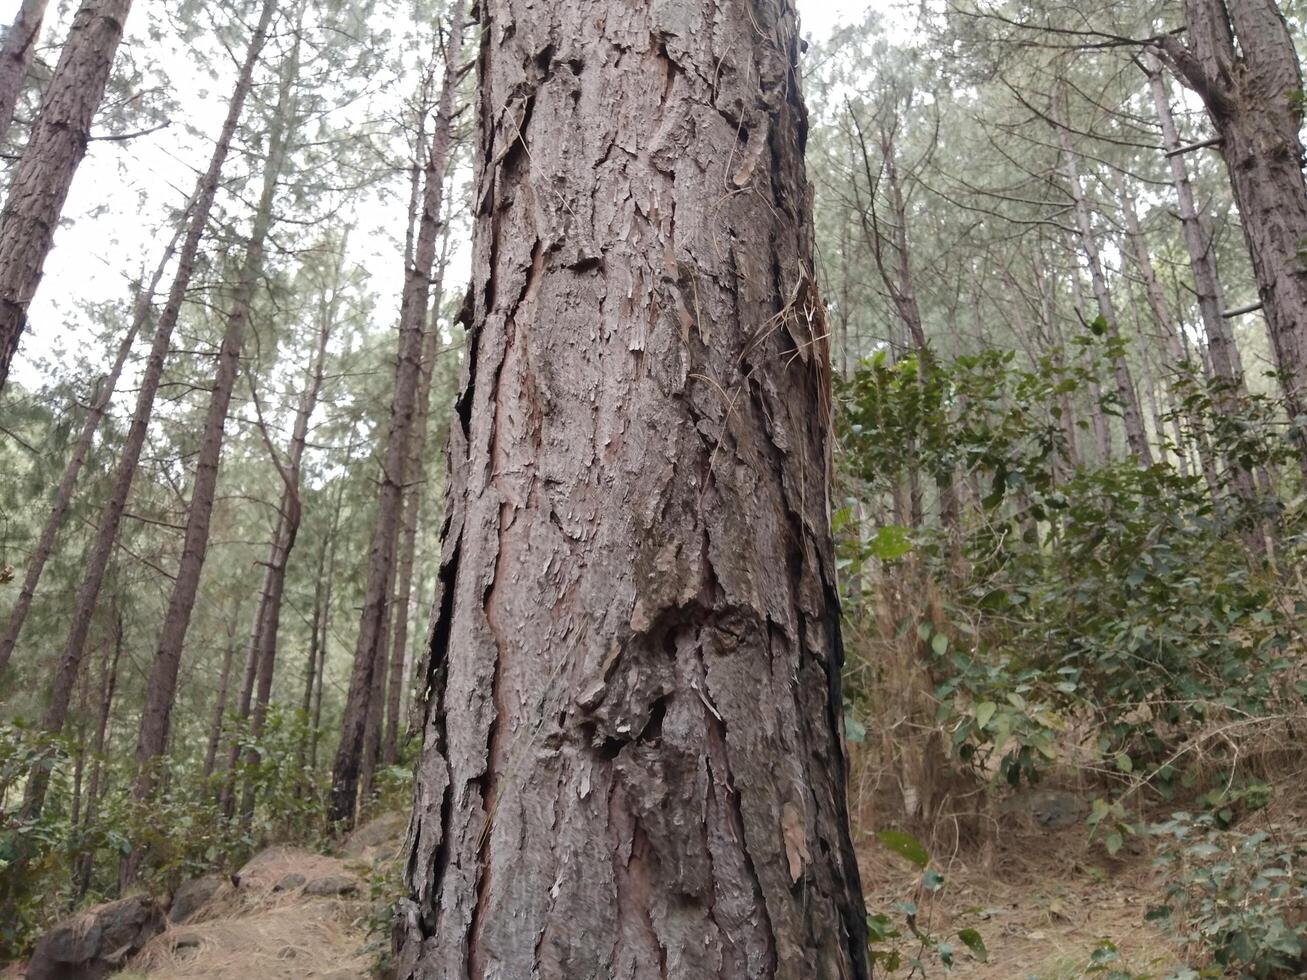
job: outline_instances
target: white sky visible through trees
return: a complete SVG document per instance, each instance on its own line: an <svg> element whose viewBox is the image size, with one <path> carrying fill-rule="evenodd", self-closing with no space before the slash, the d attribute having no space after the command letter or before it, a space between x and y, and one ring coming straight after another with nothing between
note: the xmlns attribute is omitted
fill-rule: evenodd
<svg viewBox="0 0 1307 980"><path fill-rule="evenodd" d="M139 68L156 62L174 88L173 98L186 121L131 140L93 142L74 182L20 349L12 370L12 378L33 392L51 379L51 370L82 364L78 374L93 377L111 350L86 315L87 304L129 303L130 283L154 267L171 230L165 227L167 217L192 189L196 170L208 156L208 143L201 144L195 133L206 139L219 128L230 86L194 69L189 50L173 35L150 41L146 30L147 14L168 0L137 0L123 47ZM351 239L352 258L368 269L378 302L377 315L386 315L388 296L397 314L402 277L400 252L405 220L406 180L397 176L386 197L372 196L352 203L358 225ZM838 26L860 19L868 10L878 10L893 22L899 0L798 0L804 36L823 38ZM37 57L52 66L76 3L52 4ZM340 121L383 104L399 108L408 93L381 90L373 100L340 110ZM465 242L453 255L452 283L464 280L468 249ZM17 14L20 0L0 0L0 25L7 27Z"/></svg>

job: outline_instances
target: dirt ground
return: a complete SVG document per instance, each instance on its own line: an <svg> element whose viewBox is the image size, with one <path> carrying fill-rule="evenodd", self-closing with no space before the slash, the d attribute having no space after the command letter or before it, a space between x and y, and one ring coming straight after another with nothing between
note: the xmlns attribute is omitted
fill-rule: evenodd
<svg viewBox="0 0 1307 980"><path fill-rule="evenodd" d="M859 849L868 910L885 912L898 924L903 917L891 909L896 901L917 901L925 930L951 941L956 963L948 976L970 980L1070 980L1086 976L1091 954L1104 939L1114 944L1120 957L1113 968L1151 976L1164 976L1182 962L1179 952L1163 934L1144 921L1147 909L1161 900L1150 859L1141 849L1112 858L1099 846L1089 843L1082 823L1059 831L1025 830L1006 832L995 842L987 868L983 855L957 855L931 863L946 881L935 899L919 897L920 872L882 848L866 833ZM988 951L988 963L981 963L955 938L959 929L977 929ZM937 964L926 975L944 974Z"/></svg>

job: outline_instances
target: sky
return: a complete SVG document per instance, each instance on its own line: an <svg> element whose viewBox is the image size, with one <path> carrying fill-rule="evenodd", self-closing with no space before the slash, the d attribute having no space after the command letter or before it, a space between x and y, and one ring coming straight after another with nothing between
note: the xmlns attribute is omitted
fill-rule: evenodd
<svg viewBox="0 0 1307 980"><path fill-rule="evenodd" d="M173 127L125 142L93 141L74 182L36 300L29 313L29 326L10 375L30 391L48 381L50 367L81 360L92 373L111 355L96 338L83 310L88 303L125 302L131 280L147 275L157 258L160 231L169 209L176 206L192 186L196 169L208 153L181 132L182 127ZM386 230L403 228L405 202L399 198L372 202L361 216L359 232L352 239L353 259L374 272L372 287L380 296L394 292L397 305L400 277L394 235ZM203 132L215 132L222 122L225 90L188 66L188 49L175 39L164 39L162 52L150 41L176 91L176 99L188 111L188 122ZM822 40L838 25L858 20L872 7L889 13L892 0L797 0L803 34ZM128 25L127 47L144 44L146 11L152 0L139 0ZM44 30L42 58L53 61L67 24L58 18ZM20 0L0 0L0 23L7 26L15 17ZM52 13L62 7L67 18L69 5L51 4Z"/></svg>

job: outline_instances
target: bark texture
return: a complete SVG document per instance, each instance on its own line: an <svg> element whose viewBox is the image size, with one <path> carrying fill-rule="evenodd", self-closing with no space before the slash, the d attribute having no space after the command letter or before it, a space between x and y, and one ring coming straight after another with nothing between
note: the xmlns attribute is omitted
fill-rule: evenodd
<svg viewBox="0 0 1307 980"><path fill-rule="evenodd" d="M1171 34L1162 43L1162 54L1179 79L1201 97L1218 136L1248 246L1290 417L1307 416L1307 197L1303 168L1305 156L1300 134L1303 110L1303 78L1290 30L1274 0L1185 0L1185 41ZM1307 432L1300 432L1301 464L1307 473Z"/></svg>
<svg viewBox="0 0 1307 980"><path fill-rule="evenodd" d="M28 70L31 64L47 6L47 0L23 0L13 21L9 26L0 47L0 141L4 140L9 130Z"/></svg>
<svg viewBox="0 0 1307 980"><path fill-rule="evenodd" d="M86 0L78 10L10 187L0 220L0 390L3 386L27 320L27 309L36 292L71 183L87 147L92 119L102 99L132 0Z"/></svg>
<svg viewBox="0 0 1307 980"><path fill-rule="evenodd" d="M401 978L866 978L865 913L847 827L841 725L839 613L827 512L829 369L825 319L813 284L810 191L802 163L807 124L799 90L796 15L787 0L752 3L483 0L470 352L449 444L448 512L425 688L425 720L399 944Z"/></svg>

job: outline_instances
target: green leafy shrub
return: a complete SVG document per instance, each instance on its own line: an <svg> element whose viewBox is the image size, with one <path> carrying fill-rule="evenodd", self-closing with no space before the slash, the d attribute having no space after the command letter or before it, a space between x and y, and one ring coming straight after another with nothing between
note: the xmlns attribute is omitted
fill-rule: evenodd
<svg viewBox="0 0 1307 980"><path fill-rule="evenodd" d="M1164 842L1157 863L1167 877L1167 902L1149 911L1149 919L1167 922L1177 935L1229 974L1263 980L1301 975L1307 963L1307 831L1295 828L1272 827L1247 833L1224 828L1215 814L1176 813L1151 829Z"/></svg>

